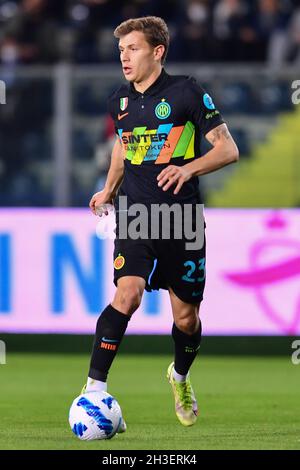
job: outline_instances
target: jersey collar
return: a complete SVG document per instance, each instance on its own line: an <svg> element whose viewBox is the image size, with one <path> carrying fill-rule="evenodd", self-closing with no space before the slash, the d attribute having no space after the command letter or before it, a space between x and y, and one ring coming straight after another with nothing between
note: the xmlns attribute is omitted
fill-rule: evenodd
<svg viewBox="0 0 300 470"><path fill-rule="evenodd" d="M153 84L149 87L142 93L136 90L133 84L134 83L130 83L129 88L129 93L131 98L135 99L142 95L155 95L164 85L167 80L168 80L169 76L164 69L163 67L161 73L159 76Z"/></svg>

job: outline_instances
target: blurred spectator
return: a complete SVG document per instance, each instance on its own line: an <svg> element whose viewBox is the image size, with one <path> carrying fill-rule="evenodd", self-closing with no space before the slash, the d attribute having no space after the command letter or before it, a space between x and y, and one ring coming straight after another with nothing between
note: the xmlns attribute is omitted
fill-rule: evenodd
<svg viewBox="0 0 300 470"><path fill-rule="evenodd" d="M289 41L287 55L287 59L290 59L294 64L300 65L300 5L293 14L289 28L289 34L288 39Z"/></svg>
<svg viewBox="0 0 300 470"><path fill-rule="evenodd" d="M243 39L242 35L249 16L249 7L243 0L220 0L216 5L213 14L213 34L215 38L215 43L216 49L215 54L215 58L218 59L222 58L222 60L231 61L243 60L243 46L242 48Z"/></svg>
<svg viewBox="0 0 300 470"><path fill-rule="evenodd" d="M14 16L10 18L4 27L0 49L0 55L2 63L12 62L24 64L39 63L52 63L58 59L57 52L57 45L55 40L58 25L52 18L48 16L48 0L22 0L19 8Z"/></svg>
<svg viewBox="0 0 300 470"><path fill-rule="evenodd" d="M281 62L285 50L287 34L286 33L291 11L289 2L284 0L259 0L258 5L258 10L255 16L254 26L257 36L257 40L260 53L257 58L260 60L266 60L271 63L275 64Z"/></svg>
<svg viewBox="0 0 300 470"><path fill-rule="evenodd" d="M184 45L184 56L181 60L192 61L202 61L210 59L210 51L209 42L211 39L210 31L211 11L209 7L209 0L188 0L186 8L184 22L182 26L182 38Z"/></svg>
<svg viewBox="0 0 300 470"><path fill-rule="evenodd" d="M290 56L297 57L299 17L296 10L289 31L288 27L293 7L300 6L298 0L163 0L67 0L0 0L0 64L20 64L51 63L65 60L77 63L95 63L118 61L118 52L113 35L113 30L120 22L132 17L148 15L158 15L163 17L169 25L172 40L169 55L171 61L268 61L273 64L280 64Z"/></svg>

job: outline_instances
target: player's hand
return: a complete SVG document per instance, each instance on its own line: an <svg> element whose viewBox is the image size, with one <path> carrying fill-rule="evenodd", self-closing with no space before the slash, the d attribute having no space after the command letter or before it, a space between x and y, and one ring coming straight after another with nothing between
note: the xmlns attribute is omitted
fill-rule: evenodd
<svg viewBox="0 0 300 470"><path fill-rule="evenodd" d="M99 216L101 217L104 213L104 215L108 215L108 206L113 204L113 195L108 191L104 189L104 190L101 191L94 194L91 199L89 205L90 208L94 214Z"/></svg>
<svg viewBox="0 0 300 470"><path fill-rule="evenodd" d="M171 186L176 184L175 191L174 189L173 194L178 194L183 184L190 179L192 175L188 169L184 166L181 167L173 165L169 165L169 166L162 170L160 174L157 177L159 187L162 187L163 191L168 190Z"/></svg>

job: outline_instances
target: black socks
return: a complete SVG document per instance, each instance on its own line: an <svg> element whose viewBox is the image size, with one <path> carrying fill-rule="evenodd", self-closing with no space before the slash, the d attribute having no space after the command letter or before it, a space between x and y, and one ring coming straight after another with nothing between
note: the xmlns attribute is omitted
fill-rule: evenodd
<svg viewBox="0 0 300 470"><path fill-rule="evenodd" d="M201 340L202 328L201 321L199 318L199 327L197 331L193 335L189 335L185 333L178 329L174 322L173 324L172 335L175 345L175 362L174 367L176 372L181 375L187 375L188 372L196 356L200 346Z"/></svg>
<svg viewBox="0 0 300 470"><path fill-rule="evenodd" d="M110 303L101 314L97 322L96 331L91 360L89 373L89 377L93 379L105 382L111 365L115 357L122 339L126 330L130 316L124 314L115 309Z"/></svg>
<svg viewBox="0 0 300 470"><path fill-rule="evenodd" d="M109 304L104 310L98 319L89 372L88 376L93 379L105 382L112 363L117 353L119 346L127 328L128 323L130 316L123 314ZM175 345L175 371L181 375L187 375L200 347L202 330L200 318L199 320L199 328L193 335L189 335L183 332L176 327L175 323L173 324L172 335Z"/></svg>

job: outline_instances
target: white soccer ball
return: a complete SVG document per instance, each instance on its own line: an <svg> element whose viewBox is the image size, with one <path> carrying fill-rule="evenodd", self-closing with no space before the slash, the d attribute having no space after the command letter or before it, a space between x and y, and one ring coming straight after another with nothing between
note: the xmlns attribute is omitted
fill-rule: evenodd
<svg viewBox="0 0 300 470"><path fill-rule="evenodd" d="M88 392L77 397L72 403L69 414L69 423L74 434L81 440L93 440L110 439L118 432L122 419L122 414L121 409L116 399L107 392L100 392Z"/></svg>

